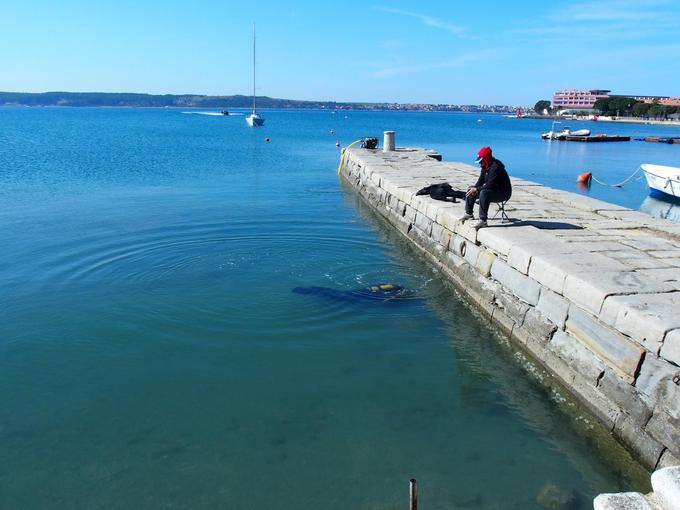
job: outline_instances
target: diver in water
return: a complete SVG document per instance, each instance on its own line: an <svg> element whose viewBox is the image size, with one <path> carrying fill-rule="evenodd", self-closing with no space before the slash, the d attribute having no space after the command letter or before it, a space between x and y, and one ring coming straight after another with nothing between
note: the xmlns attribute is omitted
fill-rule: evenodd
<svg viewBox="0 0 680 510"><path fill-rule="evenodd" d="M316 295L328 298L349 301L362 301L373 300L384 301L399 300L413 297L413 292L399 285L388 283L381 283L361 288L349 290L341 290L325 287L319 287L315 286L309 287L297 287L292 290L295 293Z"/></svg>

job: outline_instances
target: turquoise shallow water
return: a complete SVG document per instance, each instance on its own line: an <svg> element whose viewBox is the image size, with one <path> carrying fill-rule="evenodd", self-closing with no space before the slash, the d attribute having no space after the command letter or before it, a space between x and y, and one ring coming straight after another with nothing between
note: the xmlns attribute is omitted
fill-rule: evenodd
<svg viewBox="0 0 680 510"><path fill-rule="evenodd" d="M612 179L635 165L633 148L547 147L533 136L546 127L536 121L440 114L269 112L263 130L247 130L242 116L212 117L171 110L95 109L0 109L0 226L3 241L0 296L0 508L395 508L406 504L409 477L418 477L423 508L543 508L552 493L569 502L565 508L589 508L596 492L638 488L639 469L602 437L582 433L587 424L564 413L554 399L524 373L512 348L500 340L414 252L337 181L335 140L348 141L389 128L397 129L398 142L437 148L450 160L470 159L480 144L491 142L514 173L571 190L571 170L586 163ZM291 293L298 286L324 286L346 290L388 280L418 291L419 300L347 303ZM635 207L644 200L644 185L637 188L601 192L604 198ZM674 146L637 145L667 164Z"/></svg>

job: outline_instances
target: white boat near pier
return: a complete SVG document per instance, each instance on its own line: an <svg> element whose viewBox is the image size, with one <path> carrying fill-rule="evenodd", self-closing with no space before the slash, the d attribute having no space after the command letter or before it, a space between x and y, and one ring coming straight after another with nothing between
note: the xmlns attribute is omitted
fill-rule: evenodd
<svg viewBox="0 0 680 510"><path fill-rule="evenodd" d="M641 167L647 181L649 188L651 189L676 198L680 198L680 168L675 167L651 164L642 164Z"/></svg>

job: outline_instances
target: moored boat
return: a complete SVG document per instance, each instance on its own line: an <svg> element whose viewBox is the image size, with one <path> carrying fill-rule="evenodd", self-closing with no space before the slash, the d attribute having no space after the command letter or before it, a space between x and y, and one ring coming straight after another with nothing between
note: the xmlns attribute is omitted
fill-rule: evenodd
<svg viewBox="0 0 680 510"><path fill-rule="evenodd" d="M561 132L556 132L552 130L541 135L541 139L548 139L553 140L555 139L560 140L566 140L567 136L590 136L591 131L587 129L582 129L574 131L571 131L569 127L565 127Z"/></svg>
<svg viewBox="0 0 680 510"><path fill-rule="evenodd" d="M255 65L256 45L255 24L253 24L253 98L253 102L252 113L245 118L246 123L251 127L259 127L264 125L265 119L257 113L256 108L256 82Z"/></svg>
<svg viewBox="0 0 680 510"><path fill-rule="evenodd" d="M651 191L656 191L676 198L680 198L680 168L675 167L651 164L642 164L641 167Z"/></svg>
<svg viewBox="0 0 680 510"><path fill-rule="evenodd" d="M251 127L259 127L263 126L265 119L260 116L257 112L253 111L253 113L252 113L246 117L246 123Z"/></svg>

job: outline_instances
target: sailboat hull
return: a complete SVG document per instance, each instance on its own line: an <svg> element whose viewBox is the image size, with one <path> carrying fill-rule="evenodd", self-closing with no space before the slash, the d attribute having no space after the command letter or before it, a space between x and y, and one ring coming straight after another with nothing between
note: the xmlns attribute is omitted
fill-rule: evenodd
<svg viewBox="0 0 680 510"><path fill-rule="evenodd" d="M654 191L680 199L680 168L650 164L642 164L641 167L646 178L649 188Z"/></svg>
<svg viewBox="0 0 680 510"><path fill-rule="evenodd" d="M265 119L256 114L252 114L248 116L245 119L248 126L253 127L259 127L263 126Z"/></svg>

